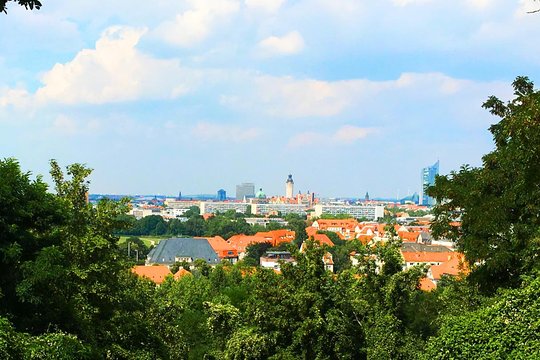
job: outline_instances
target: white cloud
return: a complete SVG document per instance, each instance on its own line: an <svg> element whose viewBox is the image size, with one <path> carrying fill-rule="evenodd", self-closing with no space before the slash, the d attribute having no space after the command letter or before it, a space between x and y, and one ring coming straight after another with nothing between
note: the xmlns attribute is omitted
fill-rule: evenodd
<svg viewBox="0 0 540 360"><path fill-rule="evenodd" d="M240 126L229 125L203 122L199 122L192 130L192 134L198 138L207 141L226 141L239 142L252 140L258 137L262 134L261 130L256 128L248 128Z"/></svg>
<svg viewBox="0 0 540 360"><path fill-rule="evenodd" d="M310 131L297 134L290 139L288 143L288 147L301 147L315 144L332 145L336 145L351 144L357 141L365 138L369 135L375 133L377 129L360 127L349 125L343 125L332 133L328 134Z"/></svg>
<svg viewBox="0 0 540 360"><path fill-rule="evenodd" d="M345 125L337 130L332 137L333 140L337 142L348 143L352 143L358 140L365 138L370 134L374 133L374 129L368 128L363 128L349 125Z"/></svg>
<svg viewBox="0 0 540 360"><path fill-rule="evenodd" d="M26 89L20 88L0 88L0 107L5 107L10 106L21 107L27 105L30 101L30 95Z"/></svg>
<svg viewBox="0 0 540 360"><path fill-rule="evenodd" d="M484 99L493 92L501 94L497 91L507 86L501 82L476 82L469 80L458 79L439 73L403 73L397 79L391 80L376 81L365 79L355 79L335 81L326 81L311 79L298 79L291 77L278 77L258 75L253 75L250 85L242 92L235 94L228 94L221 97L221 104L241 111L259 114L263 113L273 118L291 118L334 117L349 112L355 116L361 116L368 111L374 112L376 108L375 103L383 107L379 110L385 110L388 105L389 101L412 104L418 101L443 102L455 101L452 97L457 97L471 102L473 96L480 96Z"/></svg>
<svg viewBox="0 0 540 360"><path fill-rule="evenodd" d="M245 0L245 3L248 8L258 9L271 13L273 13L279 10L279 9L285 1L286 0Z"/></svg>
<svg viewBox="0 0 540 360"><path fill-rule="evenodd" d="M258 45L260 49L263 56L280 55L290 55L298 53L303 50L304 46L305 46L303 36L297 31L293 31L281 37L273 36L268 37L261 41Z"/></svg>
<svg viewBox="0 0 540 360"><path fill-rule="evenodd" d="M52 129L53 133L67 136L71 136L79 134L87 135L89 133L99 131L101 128L101 124L98 120L94 119L90 120L76 121L71 117L61 114L56 117L53 121L51 131Z"/></svg>
<svg viewBox="0 0 540 360"><path fill-rule="evenodd" d="M36 95L38 102L45 103L50 101L69 104L83 103L100 104L114 102L130 101L145 98L175 98L187 92L189 88L187 77L187 72L182 70L177 60L156 59L139 51L136 46L146 30L119 26L109 28L103 32L102 36L96 43L96 49L85 49L79 52L72 61L62 64L57 64L42 76L43 86L37 90Z"/></svg>
<svg viewBox="0 0 540 360"><path fill-rule="evenodd" d="M166 41L177 46L188 47L205 40L220 23L226 20L239 11L240 5L237 0L189 0L190 9L176 15L174 21L167 21L161 24L155 31L156 35Z"/></svg>

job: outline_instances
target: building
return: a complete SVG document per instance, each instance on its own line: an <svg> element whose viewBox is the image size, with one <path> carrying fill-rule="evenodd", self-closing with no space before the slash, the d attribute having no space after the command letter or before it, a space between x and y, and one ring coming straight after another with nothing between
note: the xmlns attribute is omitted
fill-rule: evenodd
<svg viewBox="0 0 540 360"><path fill-rule="evenodd" d="M173 275L170 271L168 267L164 265L151 266L147 266L141 265L143 266L134 266L131 270L133 273L141 277L148 279L157 284L162 284L165 280L167 276L171 276Z"/></svg>
<svg viewBox="0 0 540 360"><path fill-rule="evenodd" d="M162 265L172 265L178 262L184 261L188 263L192 263L198 259L202 259L208 263L214 265L220 262L220 258L217 253L212 247L208 239L204 238L172 238L170 239L162 240L152 249L148 255L146 262L147 265L159 264Z"/></svg>
<svg viewBox="0 0 540 360"><path fill-rule="evenodd" d="M282 226L287 226L288 222L281 218L267 217L269 218L264 217L266 218L245 218L246 223L250 225L260 225L265 227L269 224L272 223L276 223Z"/></svg>
<svg viewBox="0 0 540 360"><path fill-rule="evenodd" d="M309 205L301 204L295 204L273 203L253 203L251 209L252 214L263 215L285 215L293 213L303 216L307 216L307 210L309 209Z"/></svg>
<svg viewBox="0 0 540 360"><path fill-rule="evenodd" d="M233 210L240 213L246 213L248 209L249 204L245 203L233 202L213 202L205 201L199 203L200 209L200 214L210 214L221 213L225 212L229 210Z"/></svg>
<svg viewBox="0 0 540 360"><path fill-rule="evenodd" d="M217 200L220 201L225 201L226 199L226 191L223 189L221 189L217 191Z"/></svg>
<svg viewBox="0 0 540 360"><path fill-rule="evenodd" d="M419 199L421 205L431 206L435 205L435 199L427 195L425 192L428 187L435 184L435 179L439 174L439 161L431 166L426 167L422 169L422 173L421 194Z"/></svg>
<svg viewBox="0 0 540 360"><path fill-rule="evenodd" d="M291 263L296 264L296 263L290 252L276 251L271 251L273 252L268 252L260 258L260 263L261 267L266 268L273 269L277 271L281 271L281 263Z"/></svg>
<svg viewBox="0 0 540 360"><path fill-rule="evenodd" d="M314 216L320 217L324 214L332 215L336 215L345 214L358 219L364 218L372 220L376 220L384 217L384 206L380 205L371 204L353 205L344 205L318 204L314 206Z"/></svg>
<svg viewBox="0 0 540 360"><path fill-rule="evenodd" d="M236 186L236 199L238 200L242 200L255 197L255 185L252 183L243 183Z"/></svg>
<svg viewBox="0 0 540 360"><path fill-rule="evenodd" d="M293 198L294 190L294 182L290 173L286 181L286 190L285 194L286 198Z"/></svg>

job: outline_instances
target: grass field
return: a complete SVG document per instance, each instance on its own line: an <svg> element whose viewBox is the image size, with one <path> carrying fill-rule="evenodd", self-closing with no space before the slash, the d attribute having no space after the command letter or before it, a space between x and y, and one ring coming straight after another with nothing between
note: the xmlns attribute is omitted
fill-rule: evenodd
<svg viewBox="0 0 540 360"><path fill-rule="evenodd" d="M169 237L163 236L135 236L139 238L144 242L146 246L150 247L152 245L157 245L158 242L162 240L167 238ZM120 236L119 243L120 244L124 243L127 239L128 238L133 236Z"/></svg>

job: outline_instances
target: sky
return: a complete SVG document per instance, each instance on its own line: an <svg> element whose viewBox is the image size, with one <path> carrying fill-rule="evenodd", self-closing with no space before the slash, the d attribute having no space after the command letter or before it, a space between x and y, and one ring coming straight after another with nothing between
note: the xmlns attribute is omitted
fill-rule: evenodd
<svg viewBox="0 0 540 360"><path fill-rule="evenodd" d="M234 197L236 183L253 182L267 193L284 195L287 175L292 173L296 191L313 192L324 197L363 197L367 190L371 197L404 196L421 188L421 169L439 160L442 175L466 165L481 166L481 156L493 149L489 126L499 121L480 106L492 94L506 101L512 98L511 82L520 74L540 83L540 42L535 39L540 30L540 14L528 14L540 4L531 0L230 0L76 1L44 0L40 11L29 11L9 1L7 15L0 13L0 158L16 157L25 171L47 176L50 158L64 165L77 162L92 167L91 192L118 194L185 194L214 193L221 188Z"/></svg>

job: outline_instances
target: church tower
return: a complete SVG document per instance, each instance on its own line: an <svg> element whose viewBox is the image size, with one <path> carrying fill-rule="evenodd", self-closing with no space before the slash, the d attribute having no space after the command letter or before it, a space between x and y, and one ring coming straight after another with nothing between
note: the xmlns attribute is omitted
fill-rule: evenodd
<svg viewBox="0 0 540 360"><path fill-rule="evenodd" d="M290 173L286 181L286 198L293 198L294 190L294 182Z"/></svg>

